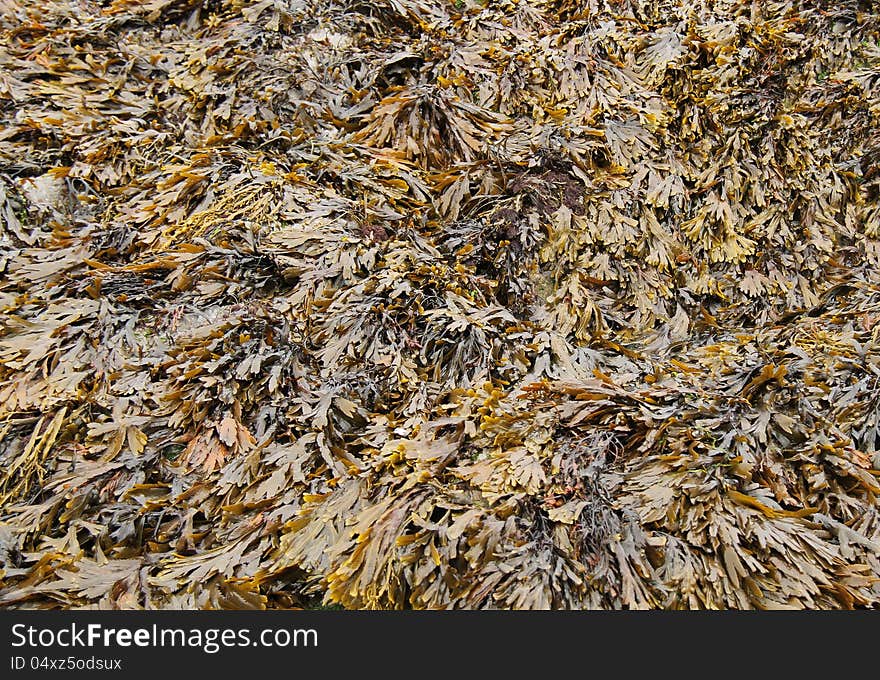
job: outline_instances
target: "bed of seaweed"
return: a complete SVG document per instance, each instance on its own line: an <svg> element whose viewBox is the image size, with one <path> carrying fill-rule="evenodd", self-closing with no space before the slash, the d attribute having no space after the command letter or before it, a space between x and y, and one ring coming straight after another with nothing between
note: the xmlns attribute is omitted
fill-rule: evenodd
<svg viewBox="0 0 880 680"><path fill-rule="evenodd" d="M869 0L453 0L0 0L0 606L16 608L732 608L861 608L880 604L880 269L880 6Z"/></svg>

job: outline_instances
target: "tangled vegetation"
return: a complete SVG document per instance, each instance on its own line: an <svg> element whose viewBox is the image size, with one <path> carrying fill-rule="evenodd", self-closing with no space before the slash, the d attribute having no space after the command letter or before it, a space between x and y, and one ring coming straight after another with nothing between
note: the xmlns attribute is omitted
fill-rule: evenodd
<svg viewBox="0 0 880 680"><path fill-rule="evenodd" d="M258 0L0 0L0 606L19 608L682 608L860 608L880 605L880 6L868 0Z"/></svg>

